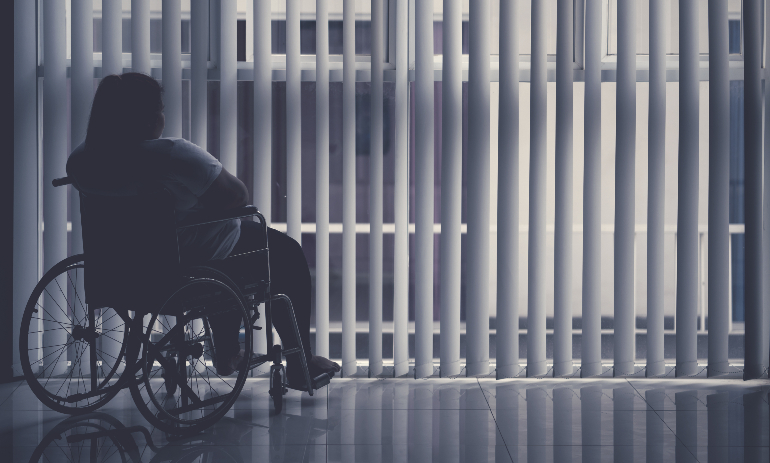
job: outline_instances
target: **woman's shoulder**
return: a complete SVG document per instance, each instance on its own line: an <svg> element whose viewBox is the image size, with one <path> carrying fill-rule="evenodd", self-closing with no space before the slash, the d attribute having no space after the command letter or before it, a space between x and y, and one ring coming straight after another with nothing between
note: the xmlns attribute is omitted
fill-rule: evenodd
<svg viewBox="0 0 770 463"><path fill-rule="evenodd" d="M206 150L191 142L182 138L170 138L161 138L153 140L147 140L141 143L141 147L145 150L160 154L167 154L174 158L214 158Z"/></svg>
<svg viewBox="0 0 770 463"><path fill-rule="evenodd" d="M159 154L164 153L170 153L176 144L178 139L172 138L158 138L160 139L145 140L139 144L140 149L144 151L151 152Z"/></svg>

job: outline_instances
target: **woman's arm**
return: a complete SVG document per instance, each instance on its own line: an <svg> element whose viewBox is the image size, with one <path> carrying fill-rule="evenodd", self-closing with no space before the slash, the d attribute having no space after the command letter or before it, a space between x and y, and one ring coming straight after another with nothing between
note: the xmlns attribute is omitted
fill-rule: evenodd
<svg viewBox="0 0 770 463"><path fill-rule="evenodd" d="M227 171L226 169L222 168L221 172L214 181L199 199L205 208L209 209L229 209L243 206L247 204L248 200L248 191L244 183Z"/></svg>

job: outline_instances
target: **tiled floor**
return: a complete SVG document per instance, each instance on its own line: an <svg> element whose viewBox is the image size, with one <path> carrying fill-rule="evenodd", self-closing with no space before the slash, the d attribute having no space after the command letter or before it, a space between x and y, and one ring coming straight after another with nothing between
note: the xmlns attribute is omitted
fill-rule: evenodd
<svg viewBox="0 0 770 463"><path fill-rule="evenodd" d="M126 390L95 414L65 422L65 416L45 409L24 383L0 384L0 461L130 461L291 462L312 461L387 462L391 461L438 462L669 462L770 462L770 381L709 380L583 379L503 380L459 379L335 379L315 396L289 391L282 414L274 414L265 379L250 379L228 417L204 434L191 440L171 441L148 425L136 409ZM89 441L67 444L67 435L135 426L136 433L114 432L97 440L98 446L91 449ZM33 455L47 447L41 459Z"/></svg>

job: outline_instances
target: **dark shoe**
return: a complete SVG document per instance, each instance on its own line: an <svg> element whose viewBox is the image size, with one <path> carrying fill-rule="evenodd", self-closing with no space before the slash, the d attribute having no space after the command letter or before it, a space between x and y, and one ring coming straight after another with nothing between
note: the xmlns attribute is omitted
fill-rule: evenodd
<svg viewBox="0 0 770 463"><path fill-rule="evenodd" d="M287 361L287 382L291 387L296 388L305 389L307 385L303 370L300 362L297 360L290 363ZM308 362L310 381L311 379L311 386L313 380L324 373L328 374L330 379L334 377L335 371L333 368L323 369L314 365L312 361Z"/></svg>

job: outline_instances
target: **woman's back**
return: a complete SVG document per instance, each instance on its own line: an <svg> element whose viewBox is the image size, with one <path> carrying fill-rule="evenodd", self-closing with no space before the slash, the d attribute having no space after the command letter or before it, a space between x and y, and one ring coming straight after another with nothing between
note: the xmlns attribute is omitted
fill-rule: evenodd
<svg viewBox="0 0 770 463"><path fill-rule="evenodd" d="M141 141L132 148L106 152L100 152L88 149L84 143L74 150L67 163L67 174L72 176L81 191L107 196L134 196L149 184L162 185L171 193L178 220L182 220L189 214L203 209L199 199L221 172L223 166L206 151L183 139L168 138ZM222 259L228 255L237 241L240 233L239 220L234 220L182 230L178 235L180 251L185 262L202 262L212 259Z"/></svg>

